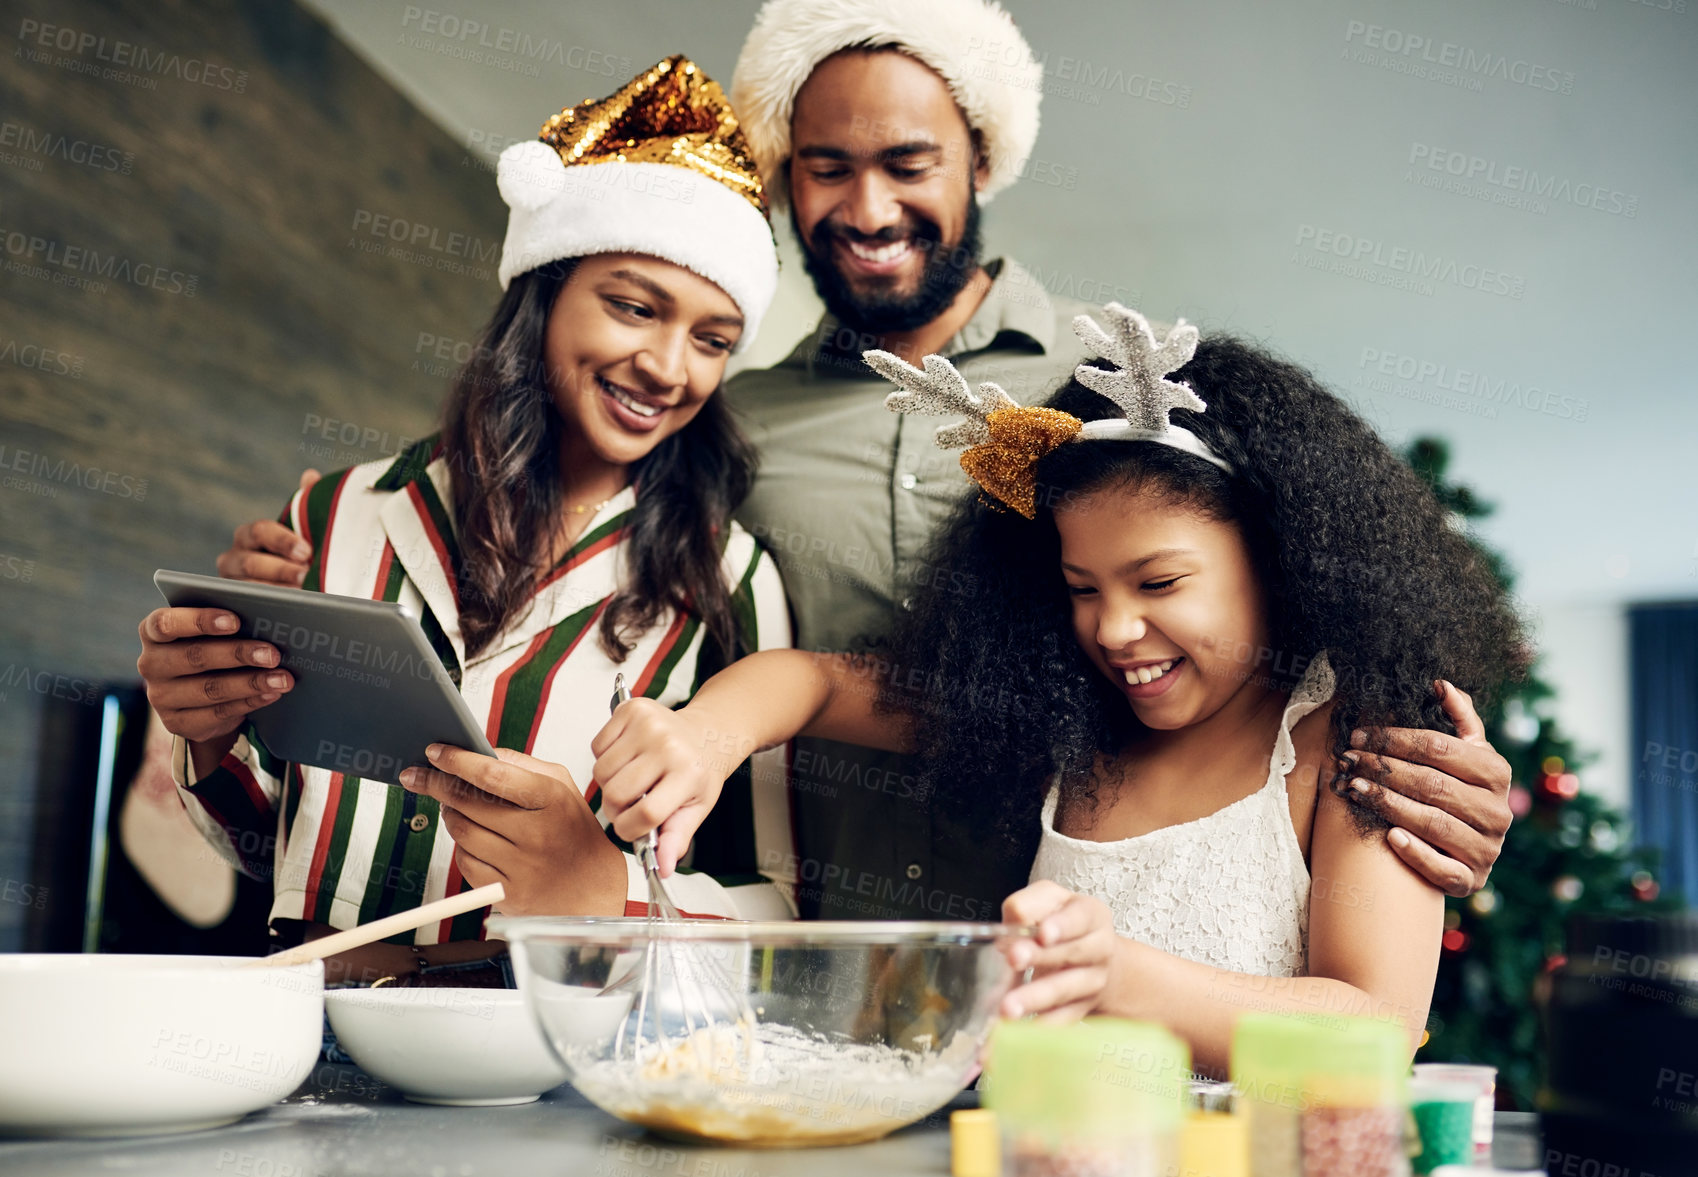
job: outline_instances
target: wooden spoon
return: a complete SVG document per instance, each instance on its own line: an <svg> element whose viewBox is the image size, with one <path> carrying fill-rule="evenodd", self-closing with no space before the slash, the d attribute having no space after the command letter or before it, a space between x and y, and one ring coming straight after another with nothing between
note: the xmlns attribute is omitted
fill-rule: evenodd
<svg viewBox="0 0 1698 1177"><path fill-rule="evenodd" d="M241 967L287 967L318 960L447 918L500 902L505 896L503 885L498 882L454 895L353 928L315 939L279 953L245 962Z"/></svg>

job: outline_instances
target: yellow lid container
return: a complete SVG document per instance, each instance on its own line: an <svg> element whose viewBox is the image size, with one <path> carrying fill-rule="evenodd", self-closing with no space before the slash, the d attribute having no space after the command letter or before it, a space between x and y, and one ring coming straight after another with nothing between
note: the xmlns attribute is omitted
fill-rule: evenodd
<svg viewBox="0 0 1698 1177"><path fill-rule="evenodd" d="M951 1114L951 1177L1001 1177L1001 1143L995 1114L988 1108L957 1110Z"/></svg>
<svg viewBox="0 0 1698 1177"><path fill-rule="evenodd" d="M1196 1111L1189 1115L1181 1131L1179 1177L1250 1177L1250 1145L1248 1120L1244 1117L1225 1113Z"/></svg>

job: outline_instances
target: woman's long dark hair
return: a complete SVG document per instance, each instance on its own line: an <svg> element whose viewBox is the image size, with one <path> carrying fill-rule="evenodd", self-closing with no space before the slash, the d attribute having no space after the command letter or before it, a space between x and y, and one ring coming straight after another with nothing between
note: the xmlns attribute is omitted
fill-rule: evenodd
<svg viewBox="0 0 1698 1177"><path fill-rule="evenodd" d="M544 345L549 314L574 265L568 261L548 264L514 278L481 335L475 353L459 372L444 411L443 448L452 479L454 515L462 557L458 577L461 631L469 655L483 649L526 608L540 578L548 572L548 555L564 499L559 459L561 425L547 381ZM755 474L756 454L732 418L722 395L714 394L688 424L631 467L638 491L629 522L628 578L602 615L599 638L611 658L622 662L638 637L670 609L694 614L725 659L737 657L742 642L720 559L732 511L747 495Z"/></svg>
<svg viewBox="0 0 1698 1177"><path fill-rule="evenodd" d="M1192 454L1149 442L1092 442L1061 445L1038 464L1038 514L1033 521L974 497L958 507L930 559L953 573L920 598L895 637L895 655L907 681L925 683L918 697L887 692L885 706L914 712L925 786L937 803L981 832L1028 846L1050 774L1073 796L1092 797L1098 760L1128 750L1144 731L1125 701L1076 645L1053 509L1114 486L1145 491L1239 527L1265 595L1270 650L1245 652L1243 672L1289 690L1311 657L1324 649L1337 676L1331 744L1336 757L1356 726L1389 725L1452 731L1432 687L1442 677L1471 694L1482 711L1500 686L1524 670L1529 650L1506 590L1418 476L1357 416L1306 372L1236 339L1203 339L1192 361L1177 373L1208 404L1205 414L1178 410L1171 416L1234 467L1230 476ZM1047 404L1086 420L1110 416L1114 406L1072 379Z"/></svg>

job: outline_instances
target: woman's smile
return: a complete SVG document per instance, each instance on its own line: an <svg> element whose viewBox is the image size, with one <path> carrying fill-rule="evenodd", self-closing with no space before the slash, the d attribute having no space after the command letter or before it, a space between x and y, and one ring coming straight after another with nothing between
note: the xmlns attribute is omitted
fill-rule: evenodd
<svg viewBox="0 0 1698 1177"><path fill-rule="evenodd" d="M632 433L645 434L657 429L668 406L624 386L598 375L596 381L601 401L608 415L616 425Z"/></svg>

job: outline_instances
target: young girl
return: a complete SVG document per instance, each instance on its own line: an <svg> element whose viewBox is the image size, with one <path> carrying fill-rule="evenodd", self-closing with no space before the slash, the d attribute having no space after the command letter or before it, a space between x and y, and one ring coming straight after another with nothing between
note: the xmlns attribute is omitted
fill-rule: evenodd
<svg viewBox="0 0 1698 1177"><path fill-rule="evenodd" d="M1141 316L1110 304L1110 333L1082 317L1080 332L1112 365L1084 365L1045 409L1017 409L989 384L975 398L947 362L929 356L924 373L872 352L868 361L904 385L891 407L968 414L969 422L940 432L940 443L976 442L961 461L987 493L959 509L934 558L976 593L937 593L917 605L886 664L792 651L757 655L720 674L676 715L633 701L597 737L597 777L626 837L659 824L668 849L679 847L713 798L723 759L803 733L920 753L931 801L975 818L987 852L1034 853L1031 885L1005 901L1005 918L1039 928L1036 940L1011 946L1012 963L1038 975L1006 998L1004 1014L1072 1018L1092 1011L1162 1021L1189 1039L1199 1070L1225 1069L1233 1021L1246 1008L1364 1014L1396 1019L1419 1042L1440 950L1442 898L1387 847L1383 828L1349 802L1380 770L1356 729L1388 724L1436 729L1462 700L1450 681L1483 693L1515 672L1523 644L1503 590L1416 477L1365 424L1303 371L1229 338L1201 342L1183 325L1159 345Z"/></svg>
<svg viewBox="0 0 1698 1177"><path fill-rule="evenodd" d="M243 721L294 685L270 644L228 638L236 619L218 610L160 609L143 621L141 668L153 705L178 739L174 762L183 799L208 839L244 871L276 880L272 927L285 942L352 926L499 878L506 886L505 910L617 915L647 909L644 873L602 830L587 745L604 720L617 669L632 692L664 707L683 702L710 673L751 649L788 645L788 618L774 564L730 517L751 483L754 457L717 393L729 355L750 339L776 288L777 258L760 183L724 95L684 57L663 61L608 99L565 110L547 121L540 139L504 151L497 178L511 215L499 273L506 292L448 398L442 432L398 456L328 476L293 499L283 521L314 548L304 588L410 604L501 759L433 748L445 772L409 770L402 788L273 758ZM414 975L491 957L479 910L341 962L366 979ZM754 876L756 847L785 831L782 790L757 807L766 823L756 829L747 791L720 839L704 839L702 863ZM771 886L724 887L702 872L672 892L695 914L771 916L792 910Z"/></svg>

